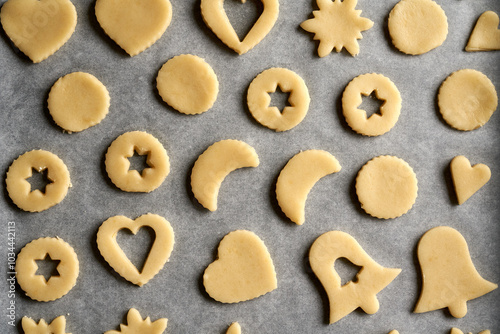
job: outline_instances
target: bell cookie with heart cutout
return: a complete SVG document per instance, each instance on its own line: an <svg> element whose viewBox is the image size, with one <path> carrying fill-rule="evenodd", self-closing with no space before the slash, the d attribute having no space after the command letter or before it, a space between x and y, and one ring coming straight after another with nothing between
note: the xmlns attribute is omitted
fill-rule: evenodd
<svg viewBox="0 0 500 334"><path fill-rule="evenodd" d="M77 21L77 14L74 5L68 0L9 0L3 4L0 13L0 18L3 29L18 49L31 59L34 63L38 63L44 60L53 54L67 42L73 33L75 29Z"/></svg>
<svg viewBox="0 0 500 334"><path fill-rule="evenodd" d="M218 251L218 259L209 265L206 269L203 276L203 283L207 293L214 299L223 303L236 303L253 299L263 295L276 289L277 285L276 272L270 255L264 243L257 235L250 231L242 230L236 230L226 235L219 244Z"/></svg>
<svg viewBox="0 0 500 334"><path fill-rule="evenodd" d="M466 201L475 193L487 183L491 177L491 170L486 164L478 164L471 166L470 162L465 156L457 156L450 162L450 168L455 191L459 205L463 204Z"/></svg>
<svg viewBox="0 0 500 334"><path fill-rule="evenodd" d="M149 213L132 220L124 216L115 216L108 219L101 225L97 234L97 245L100 252L103 257L114 270L124 278L134 284L141 286L145 284L157 274L163 267L168 260L173 249L174 243L174 232L169 222L159 215ZM141 271L131 262L118 244L116 238L119 230L123 229L127 229L135 235L141 227L149 227L155 231L155 239Z"/></svg>
<svg viewBox="0 0 500 334"><path fill-rule="evenodd" d="M156 42L163 34L171 22L172 12L172 7L169 0L97 0L95 7L95 14L99 23L106 34L131 56L134 56L144 51Z"/></svg>
<svg viewBox="0 0 500 334"><path fill-rule="evenodd" d="M469 52L478 51L487 51L500 50L500 33L499 24L500 20L498 15L492 11L485 11L479 18L470 36L468 43L464 49Z"/></svg>
<svg viewBox="0 0 500 334"><path fill-rule="evenodd" d="M270 31L274 25L278 17L279 11L279 0L260 0L263 5L263 11L261 15L257 20L254 25L241 42L229 20L223 6L224 0L201 0L201 12L205 23L217 36L221 41L240 55L244 54L257 45ZM242 0L243 5L246 0Z"/></svg>

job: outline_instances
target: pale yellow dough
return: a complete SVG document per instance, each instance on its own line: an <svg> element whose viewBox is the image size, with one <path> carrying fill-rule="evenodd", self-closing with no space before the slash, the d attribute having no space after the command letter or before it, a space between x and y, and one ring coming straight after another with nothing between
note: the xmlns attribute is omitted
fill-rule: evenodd
<svg viewBox="0 0 500 334"><path fill-rule="evenodd" d="M263 5L263 12L243 40L241 42L226 14L223 6L224 0L201 0L201 12L205 23L217 36L221 41L240 55L247 52L258 44L270 31L274 25L278 17L279 11L279 0L260 0ZM247 0L241 0L243 5Z"/></svg>
<svg viewBox="0 0 500 334"><path fill-rule="evenodd" d="M491 11L485 11L479 18L470 36L468 43L465 48L465 50L470 52L475 51L485 51L500 50L500 31L499 26L500 20L498 16L495 12Z"/></svg>
<svg viewBox="0 0 500 334"><path fill-rule="evenodd" d="M293 71L283 68L271 68L264 71L254 78L249 87L247 97L247 102L249 110L254 118L261 124L278 132L290 130L301 122L306 115L309 107L310 99L309 93L306 85L302 78ZM270 106L271 99L269 93L274 93L278 86L284 92L290 93L288 100L290 106L286 106L282 111L274 106Z"/></svg>
<svg viewBox="0 0 500 334"><path fill-rule="evenodd" d="M79 272L79 264L77 256L72 247L67 243L58 237L54 238L47 237L32 241L25 246L18 254L15 268L17 281L20 287L25 291L26 295L35 300L46 302L58 299L65 295L75 286ZM51 259L60 261L57 270L60 276L51 276L47 282L43 276L36 274L38 267L35 260L44 260L47 254Z"/></svg>
<svg viewBox="0 0 500 334"><path fill-rule="evenodd" d="M173 108L182 113L187 114L200 114L210 109L216 101L219 89L219 84L215 73L209 64L199 57L194 55L184 54L173 58L167 61L160 70L156 79L158 91L163 100Z"/></svg>
<svg viewBox="0 0 500 334"><path fill-rule="evenodd" d="M238 322L235 322L231 324L226 332L226 334L241 334L241 327Z"/></svg>
<svg viewBox="0 0 500 334"><path fill-rule="evenodd" d="M448 32L448 26L446 14L440 6L435 2L431 0L402 0L391 10L388 21L388 27L394 46L402 52L411 55L419 55L430 51L441 45L446 39Z"/></svg>
<svg viewBox="0 0 500 334"><path fill-rule="evenodd" d="M40 319L38 323L37 323L32 319L26 316L22 318L21 324L24 334L72 334L70 333L66 333L66 319L63 315L56 318L49 324L43 319Z"/></svg>
<svg viewBox="0 0 500 334"><path fill-rule="evenodd" d="M108 219L100 226L97 235L97 245L100 252L103 257L115 271L127 280L139 286L144 285L160 271L168 260L173 249L174 243L174 232L169 222L159 215L151 214L146 214L132 220L124 216L115 216ZM125 229L130 231L134 234L143 227L150 227L155 233L155 239L141 271L130 261L118 244L116 240L117 235L120 230Z"/></svg>
<svg viewBox="0 0 500 334"><path fill-rule="evenodd" d="M478 164L471 166L470 162L465 156L456 156L450 163L451 174L459 206L466 201L475 193L487 183L491 177L491 171L488 166L482 164Z"/></svg>
<svg viewBox="0 0 500 334"><path fill-rule="evenodd" d="M452 328L450 331L450 334L464 334L460 329L456 328ZM485 330L478 333L479 334L491 334L491 331L489 330ZM468 334L474 334L470 332L469 332Z"/></svg>
<svg viewBox="0 0 500 334"><path fill-rule="evenodd" d="M344 90L342 101L343 113L347 123L353 130L360 134L367 136L379 136L389 131L396 123L400 114L402 100L399 91L393 82L382 74L371 73L358 76L351 81ZM368 117L366 111L357 108L362 104L362 96L370 96L374 91L377 98L384 101L383 105L380 108L380 113L375 113Z"/></svg>
<svg viewBox="0 0 500 334"><path fill-rule="evenodd" d="M277 282L275 269L270 255L264 243L257 235L250 231L242 230L239 230L228 233L221 241L218 248L218 259L209 265L206 269L203 276L203 283L208 294L214 299L223 303L236 303L253 299L272 291L277 288Z"/></svg>
<svg viewBox="0 0 500 334"><path fill-rule="evenodd" d="M399 334L399 331L395 330L391 330L393 331L389 332L389 334Z"/></svg>
<svg viewBox="0 0 500 334"><path fill-rule="evenodd" d="M222 182L229 173L237 169L245 167L257 167L259 164L259 159L255 149L246 143L241 141L228 139L220 141L215 143L206 149L197 159L193 167L191 175L191 185L192 191L195 197L202 206L211 211L217 210L217 199L220 187Z"/></svg>
<svg viewBox="0 0 500 334"><path fill-rule="evenodd" d="M61 202L67 194L68 189L71 185L69 172L63 161L54 154L50 152L42 150L34 150L25 153L20 156L12 163L7 172L6 183L6 188L9 195L13 202L21 209L26 211L35 212L43 211ZM32 176L33 169L39 172L47 171L47 178L52 182L46 185L44 193L38 189L31 191L31 184L26 180Z"/></svg>
<svg viewBox="0 0 500 334"><path fill-rule="evenodd" d="M486 75L478 71L470 69L464 69L452 73L441 85L438 95L438 102L439 110L445 121L453 128L464 131L468 131L476 129L487 123L498 106L498 97L495 87Z"/></svg>
<svg viewBox="0 0 500 334"><path fill-rule="evenodd" d="M401 273L401 269L384 268L377 263L367 254L353 237L346 233L339 231L331 231L323 234L314 241L309 252L309 259L311 268L320 281L327 293L330 305L330 324L335 323L359 307L369 314L375 314L379 308L379 302L375 295L389 284ZM356 282L351 281L341 286L341 279L334 267L335 261L340 258L346 258L354 264L362 267L356 276Z"/></svg>
<svg viewBox="0 0 500 334"><path fill-rule="evenodd" d="M138 310L131 308L127 314L127 325L120 324L120 331L112 330L107 331L103 334L162 334L167 329L168 319L164 318L161 318L153 322L151 320L149 316L143 319Z"/></svg>
<svg viewBox="0 0 500 334"><path fill-rule="evenodd" d="M373 26L373 22L366 18L361 17L361 10L354 10L357 4L357 0L316 0L319 10L313 12L314 19L309 19L301 23L301 28L311 33L314 33L314 40L319 40L318 53L319 57L324 57L332 52L334 48L339 53L344 47L353 57L359 53L359 45L357 40L362 38L361 32L369 29Z"/></svg>
<svg viewBox="0 0 500 334"><path fill-rule="evenodd" d="M131 131L123 134L116 138L109 147L106 154L105 161L106 170L109 177L114 184L123 191L132 192L151 192L161 185L169 173L170 169L169 158L166 151L160 142L153 136L145 132L139 131ZM130 166L129 158L133 156L135 151L140 155L147 155L147 163L150 167L143 169L141 174L135 170L129 170Z"/></svg>
<svg viewBox="0 0 500 334"><path fill-rule="evenodd" d="M70 133L84 130L99 123L104 119L108 112L110 104L110 97L106 88L97 78L90 74L82 72L74 72L58 79L52 87L49 94L48 101L48 108L50 113L56 124Z"/></svg>
<svg viewBox="0 0 500 334"><path fill-rule="evenodd" d="M95 14L98 21L106 34L131 56L135 56L151 46L161 37L171 22L172 12L172 7L169 0L97 0L95 6Z"/></svg>
<svg viewBox="0 0 500 334"><path fill-rule="evenodd" d="M492 283L482 278L473 265L466 241L460 233L451 227L440 226L426 232L419 241L417 253L422 275L422 291L414 311L416 313L420 313L447 308L454 318L463 318L467 312L467 301L477 298L497 288L497 284Z"/></svg>
<svg viewBox="0 0 500 334"><path fill-rule="evenodd" d="M340 171L341 167L338 161L334 156L327 152L322 150L307 150L299 153L290 159L280 173L277 180L276 187L276 197L279 205L287 217L298 225L302 225L305 220L305 204L308 194L316 182L323 177L329 174L335 173Z"/></svg>
<svg viewBox="0 0 500 334"><path fill-rule="evenodd" d="M20 51L30 58L34 63L38 63L44 60L53 54L67 42L73 33L75 29L77 21L77 14L74 5L68 0L8 0L1 8L0 17L3 28L6 33Z"/></svg>
<svg viewBox="0 0 500 334"><path fill-rule="evenodd" d="M374 217L385 219L397 218L409 211L415 202L417 195L418 188L416 175L410 165L403 160L393 156L380 156L371 160L362 167L358 173L356 180L356 193L363 209L369 214Z"/></svg>

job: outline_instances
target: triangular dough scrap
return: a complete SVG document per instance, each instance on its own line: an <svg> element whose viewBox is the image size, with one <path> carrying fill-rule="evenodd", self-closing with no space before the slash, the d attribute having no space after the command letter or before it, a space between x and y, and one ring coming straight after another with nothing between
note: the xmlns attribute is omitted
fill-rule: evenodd
<svg viewBox="0 0 500 334"><path fill-rule="evenodd" d="M495 12L491 11L485 11L479 18L471 34L467 45L464 50L471 52L474 51L485 51L500 50L500 32L499 25L500 21L499 17Z"/></svg>

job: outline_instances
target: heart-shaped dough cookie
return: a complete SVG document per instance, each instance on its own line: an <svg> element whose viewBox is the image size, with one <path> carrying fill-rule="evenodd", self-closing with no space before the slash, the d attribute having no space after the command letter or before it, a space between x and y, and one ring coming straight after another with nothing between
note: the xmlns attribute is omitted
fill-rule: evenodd
<svg viewBox="0 0 500 334"><path fill-rule="evenodd" d="M495 12L491 11L485 11L479 18L472 32L467 45L465 49L467 51L483 51L500 50L500 32L499 25L500 21L499 17Z"/></svg>
<svg viewBox="0 0 500 334"><path fill-rule="evenodd" d="M6 33L16 46L21 51L35 63L39 63L50 56L66 43L73 33L75 29L77 21L77 14L74 5L68 0L9 0L3 4L0 14L1 23Z"/></svg>
<svg viewBox="0 0 500 334"><path fill-rule="evenodd" d="M160 271L168 260L172 251L174 244L174 233L170 223L161 216L149 213L132 220L124 216L115 216L108 219L101 225L97 234L97 245L100 252L103 257L115 271L127 280L139 286L144 285ZM141 272L135 267L117 243L116 238L119 230L124 229L128 229L135 235L141 227L149 227L153 229L155 233L155 239L153 244L147 257Z"/></svg>
<svg viewBox="0 0 500 334"><path fill-rule="evenodd" d="M229 20L223 6L224 0L201 0L201 12L204 20L207 25L218 37L221 41L240 55L247 52L258 44L270 31L274 25L278 17L279 11L279 0L260 0L263 5L263 12L254 25L241 42ZM247 0L242 0L243 4Z"/></svg>
<svg viewBox="0 0 500 334"><path fill-rule="evenodd" d="M263 242L257 235L250 231L242 230L238 230L229 233L221 241L218 248L218 259L209 265L206 269L203 276L203 283L208 294L214 299L223 303L235 303L256 298L269 292L277 288L277 283L276 274L272 260L267 248Z"/></svg>
<svg viewBox="0 0 500 334"><path fill-rule="evenodd" d="M450 165L451 173L456 194L459 205L464 203L466 201L475 193L488 182L491 176L491 172L489 167L483 164L477 164L472 166L467 158L463 156L457 156L451 161Z"/></svg>
<svg viewBox="0 0 500 334"><path fill-rule="evenodd" d="M96 18L106 34L131 56L134 56L142 52L156 42L163 34L169 25L172 17L172 8L169 0L97 0L95 7Z"/></svg>

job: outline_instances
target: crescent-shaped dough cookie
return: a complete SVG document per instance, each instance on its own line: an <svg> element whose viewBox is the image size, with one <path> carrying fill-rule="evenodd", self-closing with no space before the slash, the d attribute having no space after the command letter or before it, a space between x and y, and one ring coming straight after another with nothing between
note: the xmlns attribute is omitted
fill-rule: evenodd
<svg viewBox="0 0 500 334"><path fill-rule="evenodd" d="M259 158L253 147L241 141L228 139L220 141L215 143L206 149L197 159L193 167L191 175L191 183L192 191L195 197L201 205L211 211L217 210L217 198L220 186L225 177L231 172L242 167L257 167L259 164Z"/></svg>
<svg viewBox="0 0 500 334"><path fill-rule="evenodd" d="M316 182L323 177L329 174L335 173L340 171L341 167L337 159L328 152L320 150L308 150L299 153L292 157L281 171L276 184L276 195L278 203L285 215L298 225L302 225L305 220L305 204L308 194Z"/></svg>

